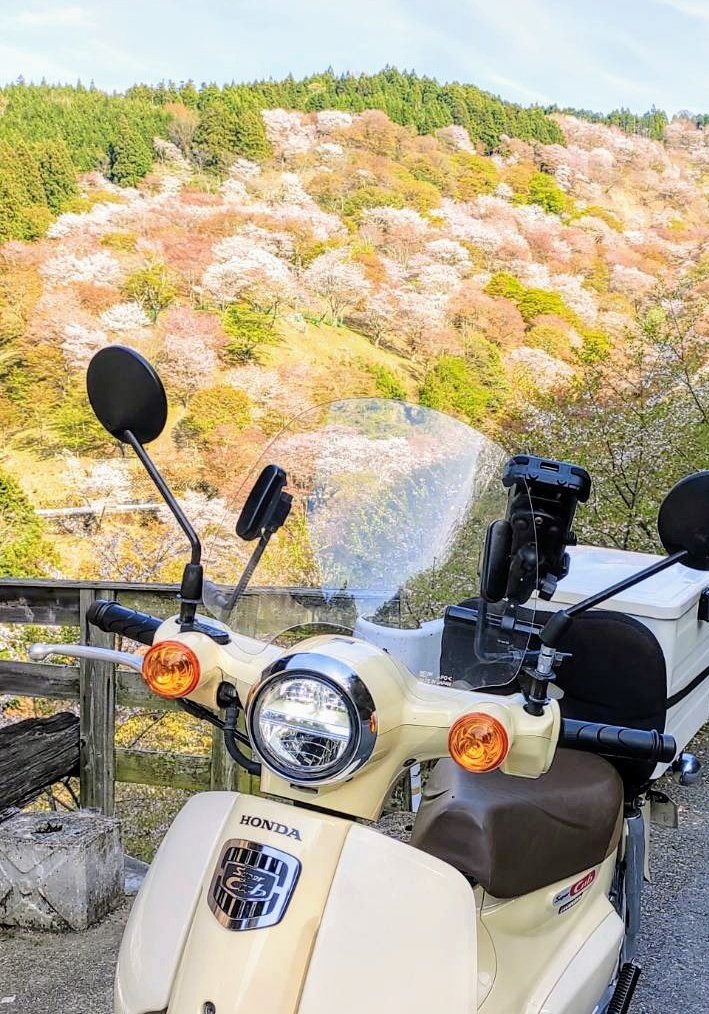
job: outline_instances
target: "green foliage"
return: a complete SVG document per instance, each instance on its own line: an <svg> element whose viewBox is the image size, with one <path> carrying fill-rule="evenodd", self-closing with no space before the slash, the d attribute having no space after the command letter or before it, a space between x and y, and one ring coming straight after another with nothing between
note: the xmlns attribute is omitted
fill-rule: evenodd
<svg viewBox="0 0 709 1014"><path fill-rule="evenodd" d="M240 430L246 427L251 422L251 403L245 392L226 385L219 385L198 391L190 400L187 414L179 424L175 432L175 439L179 446L192 442L203 446L218 427L227 426Z"/></svg>
<svg viewBox="0 0 709 1014"><path fill-rule="evenodd" d="M37 153L21 140L13 144L0 140L0 242L10 239L29 240L42 235L51 220L51 213L48 208Z"/></svg>
<svg viewBox="0 0 709 1014"><path fill-rule="evenodd" d="M128 232L111 232L103 235L100 240L102 246L121 252L131 253L136 249L137 237L134 233Z"/></svg>
<svg viewBox="0 0 709 1014"><path fill-rule="evenodd" d="M500 180L499 172L494 164L490 160L474 154L460 151L454 158L454 162L459 172L456 182L456 196L459 200L468 201L482 194L492 193L496 188Z"/></svg>
<svg viewBox="0 0 709 1014"><path fill-rule="evenodd" d="M193 150L198 162L208 169L223 172L238 155L253 159L266 159L271 153L260 111L252 103L230 102L225 88L224 93L215 95L210 91L202 93L212 101L205 101L201 106L199 123L194 133Z"/></svg>
<svg viewBox="0 0 709 1014"><path fill-rule="evenodd" d="M243 304L231 304L222 315L222 328L231 339L221 352L222 359L229 365L240 365L250 362L259 362L263 348L277 343L280 339L274 328L273 317Z"/></svg>
<svg viewBox="0 0 709 1014"><path fill-rule="evenodd" d="M110 445L110 437L96 418L83 391L71 391L50 416L50 426L59 446L77 454L88 454L102 451Z"/></svg>
<svg viewBox="0 0 709 1014"><path fill-rule="evenodd" d="M538 205L549 213L560 215L570 208L571 202L569 198L559 186L553 177L545 173L537 172L531 179L529 185L528 199L529 203Z"/></svg>
<svg viewBox="0 0 709 1014"><path fill-rule="evenodd" d="M498 272L491 277L485 289L486 293L493 296L500 296L518 302L524 294L525 288L521 282L515 276L508 272Z"/></svg>
<svg viewBox="0 0 709 1014"><path fill-rule="evenodd" d="M397 400L406 400L407 394L406 388L396 373L384 365L376 363L368 365L368 370L373 378L377 393L382 397Z"/></svg>
<svg viewBox="0 0 709 1014"><path fill-rule="evenodd" d="M562 298L558 293L547 290L535 288L527 288L517 302L518 307L524 319L528 323L540 315L553 314L568 320L571 324L576 322L576 314L567 306Z"/></svg>
<svg viewBox="0 0 709 1014"><path fill-rule="evenodd" d="M151 167L153 158L152 148L139 131L133 128L127 120L123 120L119 125L117 132L108 147L108 176L115 183L121 186L134 186L144 177Z"/></svg>
<svg viewBox="0 0 709 1014"><path fill-rule="evenodd" d="M157 319L159 313L170 305L177 295L177 290L165 265L160 263L154 263L131 274L126 280L123 286L123 290L126 296L136 301L143 309L154 323Z"/></svg>
<svg viewBox="0 0 709 1014"><path fill-rule="evenodd" d="M627 133L645 136L660 141L664 140L665 129L668 123L667 115L663 110L659 110L653 105L649 111L643 114L636 114L625 108L616 109L607 114L594 112L590 110L567 108L561 110L556 106L547 107L546 112L551 113L560 111L589 121L618 127ZM699 127L701 118L697 117L695 121Z"/></svg>
<svg viewBox="0 0 709 1014"><path fill-rule="evenodd" d="M530 347L540 349L557 358L563 359L568 357L570 351L568 334L562 329L546 323L542 323L531 327L525 339L525 344Z"/></svg>
<svg viewBox="0 0 709 1014"><path fill-rule="evenodd" d="M558 293L538 288L527 288L514 276L506 272L499 272L492 276L485 289L489 295L502 296L515 302L524 320L528 324L540 315L557 315L577 327L580 323L576 314L567 305Z"/></svg>
<svg viewBox="0 0 709 1014"><path fill-rule="evenodd" d="M80 196L76 180L76 170L69 153L66 143L62 140L45 142L37 147L37 156L41 180L47 206L55 214L66 210L72 200Z"/></svg>
<svg viewBox="0 0 709 1014"><path fill-rule="evenodd" d="M419 392L421 403L431 408L461 417L473 425L477 425L499 405L505 389L506 381L498 350L482 337L467 349L466 358L452 355L441 355L427 372Z"/></svg>
<svg viewBox="0 0 709 1014"><path fill-rule="evenodd" d="M44 538L42 525L25 493L15 479L6 473L0 471L0 574L15 577L39 577L47 575L47 567L56 563L56 555L52 546Z"/></svg>

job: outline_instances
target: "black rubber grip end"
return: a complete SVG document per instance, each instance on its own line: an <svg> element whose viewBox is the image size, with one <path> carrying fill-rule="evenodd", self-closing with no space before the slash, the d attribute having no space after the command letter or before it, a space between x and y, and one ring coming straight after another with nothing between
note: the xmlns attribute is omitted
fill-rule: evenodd
<svg viewBox="0 0 709 1014"><path fill-rule="evenodd" d="M87 611L87 621L105 632L118 634L147 645L152 645L155 633L163 621L144 613L130 609L110 600L95 600Z"/></svg>

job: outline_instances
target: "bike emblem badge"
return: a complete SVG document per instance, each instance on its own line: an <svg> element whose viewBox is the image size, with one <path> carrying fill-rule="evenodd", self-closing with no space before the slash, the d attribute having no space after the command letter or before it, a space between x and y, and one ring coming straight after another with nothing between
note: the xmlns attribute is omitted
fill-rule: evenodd
<svg viewBox="0 0 709 1014"><path fill-rule="evenodd" d="M229 839L223 847L211 883L208 896L209 907L217 919L225 928L237 931L263 928L276 925L283 918L298 880L301 867L300 861L291 855L261 843L240 839Z"/></svg>

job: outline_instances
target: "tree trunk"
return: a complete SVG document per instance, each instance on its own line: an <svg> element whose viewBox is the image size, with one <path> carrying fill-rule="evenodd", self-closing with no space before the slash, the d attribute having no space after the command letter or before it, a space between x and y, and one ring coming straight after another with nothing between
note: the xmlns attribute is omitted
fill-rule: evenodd
<svg viewBox="0 0 709 1014"><path fill-rule="evenodd" d="M62 712L51 717L18 721L0 730L0 810L15 806L21 806L30 801L45 788L73 773L78 773L79 755L79 719L71 713Z"/></svg>

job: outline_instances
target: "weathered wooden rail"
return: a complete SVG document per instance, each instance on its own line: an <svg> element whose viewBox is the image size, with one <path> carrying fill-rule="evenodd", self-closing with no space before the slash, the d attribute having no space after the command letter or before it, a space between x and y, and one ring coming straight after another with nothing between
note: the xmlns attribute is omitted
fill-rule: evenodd
<svg viewBox="0 0 709 1014"><path fill-rule="evenodd" d="M142 708L154 712L177 709L176 704L151 694L137 673L97 661L83 660L77 665L38 663L21 660L0 660L0 694L54 699L60 701L79 702L80 741L79 762L81 804L112 815L115 808L115 781L174 787L194 791L210 788L237 788L252 792L257 787L250 775L235 767L226 753L220 732L213 730L211 756L158 752L115 747L115 706ZM82 642L113 648L115 637L89 626L86 619L87 609L96 598L113 599L127 606L164 618L176 612L176 586L170 585L7 579L0 581L0 625L29 624L44 626L70 626L79 628ZM247 592L243 616L248 617L248 633L285 628L297 624L322 621L347 623L347 602L325 604L320 593L305 589L254 589Z"/></svg>

